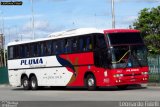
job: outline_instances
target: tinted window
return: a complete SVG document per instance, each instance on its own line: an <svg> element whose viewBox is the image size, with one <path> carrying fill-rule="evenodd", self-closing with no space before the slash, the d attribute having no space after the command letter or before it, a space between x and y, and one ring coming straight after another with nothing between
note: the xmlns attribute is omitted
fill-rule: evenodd
<svg viewBox="0 0 160 107"><path fill-rule="evenodd" d="M99 49L102 48L106 48L107 45L103 34L96 34L95 37L94 42L95 40L95 46L96 50L98 47Z"/></svg>
<svg viewBox="0 0 160 107"><path fill-rule="evenodd" d="M33 54L31 54L35 57L39 56L38 55L38 48L37 43L33 43L35 44L32 44L32 48L33 52L32 50Z"/></svg>
<svg viewBox="0 0 160 107"><path fill-rule="evenodd" d="M15 46L14 49L14 58L20 58L20 48L19 47L21 46Z"/></svg>
<svg viewBox="0 0 160 107"><path fill-rule="evenodd" d="M64 49L65 49L64 53L71 53L71 47L72 43L71 39L65 39L64 42Z"/></svg>
<svg viewBox="0 0 160 107"><path fill-rule="evenodd" d="M65 51L65 47L64 46L65 44L65 40L61 39L63 40L60 40L60 54L63 54Z"/></svg>
<svg viewBox="0 0 160 107"><path fill-rule="evenodd" d="M51 55L52 43L52 41L47 41L47 55Z"/></svg>
<svg viewBox="0 0 160 107"><path fill-rule="evenodd" d="M30 47L30 57L34 56L34 44L31 44Z"/></svg>
<svg viewBox="0 0 160 107"><path fill-rule="evenodd" d="M85 42L84 44L85 40L81 37L79 41L80 41L80 50L81 52L85 50Z"/></svg>
<svg viewBox="0 0 160 107"><path fill-rule="evenodd" d="M14 48L13 47L9 47L8 50L8 59L13 59L13 50Z"/></svg>
<svg viewBox="0 0 160 107"><path fill-rule="evenodd" d="M71 53L84 52L91 51L93 48L92 38L93 36L89 34L89 35L78 36L70 38L60 39L56 40L52 40L37 42L24 44L11 47L8 48L8 55L9 59L27 58L31 57L35 57L46 56L58 54Z"/></svg>
<svg viewBox="0 0 160 107"><path fill-rule="evenodd" d="M52 54L56 54L56 41L52 41Z"/></svg>
<svg viewBox="0 0 160 107"><path fill-rule="evenodd" d="M90 36L86 38L86 50L88 51L92 50L93 46L92 47L93 43L92 45L92 40L91 36Z"/></svg>
<svg viewBox="0 0 160 107"><path fill-rule="evenodd" d="M38 57L41 56L41 43L39 41L37 44L37 53L38 55L37 54Z"/></svg>
<svg viewBox="0 0 160 107"><path fill-rule="evenodd" d="M44 54L44 46L43 42L41 43L40 44L40 56L43 56Z"/></svg>
<svg viewBox="0 0 160 107"><path fill-rule="evenodd" d="M127 44L143 44L143 41L140 35L140 33L111 33L113 34L109 34L109 38L112 45Z"/></svg>
<svg viewBox="0 0 160 107"><path fill-rule="evenodd" d="M87 38L85 35L84 37L80 37L79 42L79 48L81 52L86 51L91 51L93 47L92 38L91 36L87 36Z"/></svg>
<svg viewBox="0 0 160 107"><path fill-rule="evenodd" d="M72 45L71 43L72 48L72 52L78 52L79 48L78 42L78 38L73 38L72 41Z"/></svg>
<svg viewBox="0 0 160 107"><path fill-rule="evenodd" d="M25 45L20 45L20 58L24 58L25 56Z"/></svg>
<svg viewBox="0 0 160 107"><path fill-rule="evenodd" d="M59 54L63 53L63 47L64 49L62 40L57 40L59 41L56 41L54 45L56 46L54 46L55 54Z"/></svg>
<svg viewBox="0 0 160 107"><path fill-rule="evenodd" d="M25 57L29 57L29 45L27 43L24 48L25 48Z"/></svg>
<svg viewBox="0 0 160 107"><path fill-rule="evenodd" d="M45 42L47 41L43 42L43 56L46 56L48 52L47 46L47 42Z"/></svg>

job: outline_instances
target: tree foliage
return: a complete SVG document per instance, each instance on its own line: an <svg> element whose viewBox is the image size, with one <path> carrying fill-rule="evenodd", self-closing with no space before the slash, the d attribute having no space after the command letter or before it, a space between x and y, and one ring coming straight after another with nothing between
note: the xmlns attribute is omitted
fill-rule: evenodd
<svg viewBox="0 0 160 107"><path fill-rule="evenodd" d="M136 29L140 30L142 33L142 35L148 48L151 53L156 54L160 54L160 6L159 6L155 8L145 8L139 12L139 15L137 20L133 23L133 27Z"/></svg>

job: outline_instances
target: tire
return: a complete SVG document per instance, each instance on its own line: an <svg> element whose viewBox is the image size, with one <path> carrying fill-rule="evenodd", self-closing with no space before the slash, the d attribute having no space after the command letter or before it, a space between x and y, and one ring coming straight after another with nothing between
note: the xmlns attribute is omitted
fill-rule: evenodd
<svg viewBox="0 0 160 107"><path fill-rule="evenodd" d="M38 85L37 78L34 76L32 76L30 80L30 85L32 90L37 90L38 89Z"/></svg>
<svg viewBox="0 0 160 107"><path fill-rule="evenodd" d="M30 89L30 85L29 80L27 77L28 76L24 76L21 81L22 85L25 90L29 90Z"/></svg>
<svg viewBox="0 0 160 107"><path fill-rule="evenodd" d="M96 80L93 74L88 74L86 78L85 79L85 84L88 90L96 90Z"/></svg>
<svg viewBox="0 0 160 107"><path fill-rule="evenodd" d="M128 85L121 85L116 87L118 87L118 89L123 90L127 89Z"/></svg>

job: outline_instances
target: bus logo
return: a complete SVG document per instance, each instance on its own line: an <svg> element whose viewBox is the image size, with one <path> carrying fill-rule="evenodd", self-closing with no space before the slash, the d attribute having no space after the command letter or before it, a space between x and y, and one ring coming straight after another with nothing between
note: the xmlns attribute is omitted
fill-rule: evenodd
<svg viewBox="0 0 160 107"><path fill-rule="evenodd" d="M34 59L29 59L21 60L20 66L21 65L32 65L39 64L43 64L43 62L42 58L38 58Z"/></svg>

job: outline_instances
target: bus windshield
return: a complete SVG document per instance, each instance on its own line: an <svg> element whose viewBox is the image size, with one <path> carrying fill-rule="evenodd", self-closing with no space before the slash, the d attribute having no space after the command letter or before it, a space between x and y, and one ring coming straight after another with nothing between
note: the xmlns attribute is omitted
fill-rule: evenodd
<svg viewBox="0 0 160 107"><path fill-rule="evenodd" d="M111 48L112 52L112 67L115 68L119 68L134 67L140 67L147 66L147 50L145 46L143 45L134 45L132 46L114 46Z"/></svg>
<svg viewBox="0 0 160 107"><path fill-rule="evenodd" d="M136 67L147 66L147 50L144 44L142 37L141 37L139 32L129 32L125 33L111 33L106 35L109 41L111 52L111 60L112 68L121 68L132 67Z"/></svg>
<svg viewBox="0 0 160 107"><path fill-rule="evenodd" d="M131 44L144 44L142 39L140 35L141 34L136 32L136 33L131 32L133 33L112 33L107 35L109 38L111 46L112 45L121 45L128 44L126 45Z"/></svg>

